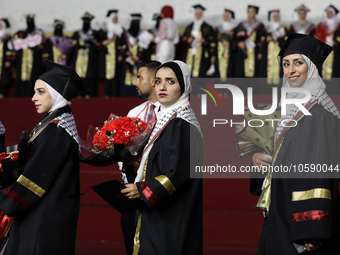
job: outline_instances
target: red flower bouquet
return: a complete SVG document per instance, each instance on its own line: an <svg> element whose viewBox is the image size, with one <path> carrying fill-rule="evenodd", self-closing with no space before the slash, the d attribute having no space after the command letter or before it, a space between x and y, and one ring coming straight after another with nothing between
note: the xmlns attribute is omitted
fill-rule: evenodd
<svg viewBox="0 0 340 255"><path fill-rule="evenodd" d="M1 153L0 156L0 184L1 188L4 188L9 186L15 182L20 175L21 171L19 170L18 161L19 154L18 150L13 152L7 153Z"/></svg>
<svg viewBox="0 0 340 255"><path fill-rule="evenodd" d="M136 155L142 145L148 137L155 121L155 113L149 103L136 117L122 117L111 114L104 124L102 128L90 126L87 132L87 141L81 146L86 148L86 150L96 154L101 154L109 157L114 155L117 151L117 147L121 148L125 146L132 155Z"/></svg>
<svg viewBox="0 0 340 255"><path fill-rule="evenodd" d="M145 122L139 118L135 117L118 117L112 114L111 113L109 120L105 121L103 127L99 129L98 126L96 129L97 131L93 138L92 143L94 148L99 151L106 150L114 150L114 144L123 144L128 147L134 145L144 138L144 134L149 133L144 131L146 131L148 127L148 123Z"/></svg>
<svg viewBox="0 0 340 255"><path fill-rule="evenodd" d="M3 160L5 165L8 161L16 161L18 158L19 153L18 151L14 151L14 152L7 153L3 152L5 153L0 153L0 172L3 172L4 171L3 166Z"/></svg>

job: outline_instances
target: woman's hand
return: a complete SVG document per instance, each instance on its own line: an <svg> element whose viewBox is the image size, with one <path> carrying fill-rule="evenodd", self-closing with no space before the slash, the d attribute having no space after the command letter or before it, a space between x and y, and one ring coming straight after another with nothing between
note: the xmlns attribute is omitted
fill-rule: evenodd
<svg viewBox="0 0 340 255"><path fill-rule="evenodd" d="M272 157L270 155L263 153L255 153L254 155L253 153L252 160L253 164L261 169L263 167L268 167L272 162Z"/></svg>
<svg viewBox="0 0 340 255"><path fill-rule="evenodd" d="M126 188L122 190L121 191L122 194L130 199L140 198L140 195L137 188L136 184L125 184Z"/></svg>
<svg viewBox="0 0 340 255"><path fill-rule="evenodd" d="M319 238L315 238L310 240L305 240L305 246L309 252L314 251L319 248L322 244L322 242Z"/></svg>

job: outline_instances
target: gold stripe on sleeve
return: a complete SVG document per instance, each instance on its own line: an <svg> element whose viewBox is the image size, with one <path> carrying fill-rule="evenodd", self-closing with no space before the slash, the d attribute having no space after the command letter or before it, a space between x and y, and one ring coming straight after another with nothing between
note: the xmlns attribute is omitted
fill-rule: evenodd
<svg viewBox="0 0 340 255"><path fill-rule="evenodd" d="M313 189L305 191L298 191L292 192L292 201L299 201L311 199L316 198L320 198L327 199L331 200L331 191L327 189L323 188L316 188L314 189Z"/></svg>
<svg viewBox="0 0 340 255"><path fill-rule="evenodd" d="M46 191L36 184L29 179L22 175L20 175L17 181L19 183L37 195L37 196L42 197L46 192Z"/></svg>
<svg viewBox="0 0 340 255"><path fill-rule="evenodd" d="M172 195L176 190L175 186L173 184L170 179L166 176L165 175L162 175L155 177L156 180L160 182L163 187L167 190L170 195Z"/></svg>

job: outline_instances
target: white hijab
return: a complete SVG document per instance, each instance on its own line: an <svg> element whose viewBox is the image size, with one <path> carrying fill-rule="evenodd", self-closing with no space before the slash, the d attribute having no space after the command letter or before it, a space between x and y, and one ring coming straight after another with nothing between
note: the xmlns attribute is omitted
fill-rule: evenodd
<svg viewBox="0 0 340 255"><path fill-rule="evenodd" d="M324 82L320 76L317 68L313 62L306 56L302 54L300 54L305 61L308 68L308 72L306 80L301 87L308 90L311 94L311 98L309 102L316 100L318 101L318 104L321 104L325 110L331 113L336 117L340 119L340 114L337 108L334 103L331 99L326 92L326 86ZM286 115L282 116L276 128L275 135L275 145L278 138L283 130L284 126L279 124L283 121L293 119L300 110L296 105L288 104L286 110ZM288 93L287 96L288 99L292 99L294 98L299 99L304 98L304 94L295 92L297 93ZM288 81L283 74L283 82L282 87L291 87Z"/></svg>
<svg viewBox="0 0 340 255"><path fill-rule="evenodd" d="M157 113L157 121L153 130L150 136L149 141L144 150L140 164L140 165L137 171L137 176L134 183L141 181L143 176L144 167L150 151L154 143L161 131L167 124L171 117L176 113L176 118L181 118L186 121L195 126L199 131L202 135L199 123L196 117L194 112L191 107L189 101L189 96L192 89L191 78L191 73L189 67L185 63L181 61L176 60L174 61L167 61L176 63L180 68L183 76L184 86L184 91L180 98L173 104L166 106L161 104L160 109L162 110ZM159 67L162 68L162 66Z"/></svg>
<svg viewBox="0 0 340 255"><path fill-rule="evenodd" d="M112 39L116 34L119 38L123 32L123 28L120 24L116 23L113 23L112 20L118 14L114 13L111 13L109 17L107 17L106 22L107 35L108 39Z"/></svg>
<svg viewBox="0 0 340 255"><path fill-rule="evenodd" d="M52 106L49 112L51 112L55 110L71 104L72 103L68 101L59 93L51 86L48 83L44 82L52 98Z"/></svg>
<svg viewBox="0 0 340 255"><path fill-rule="evenodd" d="M195 17L193 24L193 27L191 33L192 36L196 38L198 37L201 27L204 21L203 18L203 12L202 10L202 15L201 19L197 20Z"/></svg>

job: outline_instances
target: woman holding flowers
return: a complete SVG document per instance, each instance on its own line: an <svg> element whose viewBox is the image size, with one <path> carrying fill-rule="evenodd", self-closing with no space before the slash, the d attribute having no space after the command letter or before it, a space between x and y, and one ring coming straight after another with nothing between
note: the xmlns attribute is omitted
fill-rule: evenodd
<svg viewBox="0 0 340 255"><path fill-rule="evenodd" d="M286 114L282 116L276 128L274 142L274 151L272 159L266 158L264 154L254 154L253 163L258 166L268 165L291 168L290 173L275 172L269 173L263 184L263 190L257 206L264 209L265 217L257 254L269 254L284 255L297 254L305 251L314 252L310 254L340 254L340 225L339 170L340 137L339 133L340 123L340 116L339 111L325 91L326 87L320 75L322 64L333 48L310 36L298 34L292 34L287 40L280 53L282 67L284 73L282 86L296 89L286 95L288 99L303 99L305 95L300 88L310 91L311 97L304 105L311 115L305 115L295 104L288 104Z"/></svg>
<svg viewBox="0 0 340 255"><path fill-rule="evenodd" d="M22 173L14 184L0 191L0 208L6 215L15 217L10 230L6 250L6 255L32 255L36 254L61 255L74 254L77 223L79 212L79 182L78 135L74 118L71 112L69 100L76 96L81 87L80 78L70 67L64 66L49 62L51 69L39 77L35 84L34 95L32 99L38 114L45 114L43 120L34 128L29 137L26 162L23 166Z"/></svg>
<svg viewBox="0 0 340 255"><path fill-rule="evenodd" d="M121 192L130 199L141 198L148 208L139 210L135 237L133 254L163 255L184 254L202 254L202 179L190 179L190 170L192 166L201 164L202 148L202 135L199 124L189 102L189 96L191 89L190 71L187 65L180 61L169 61L161 65L158 69L155 76L155 86L156 96L161 105L161 111L157 113L157 121L142 155L136 178L135 184L129 184Z"/></svg>

